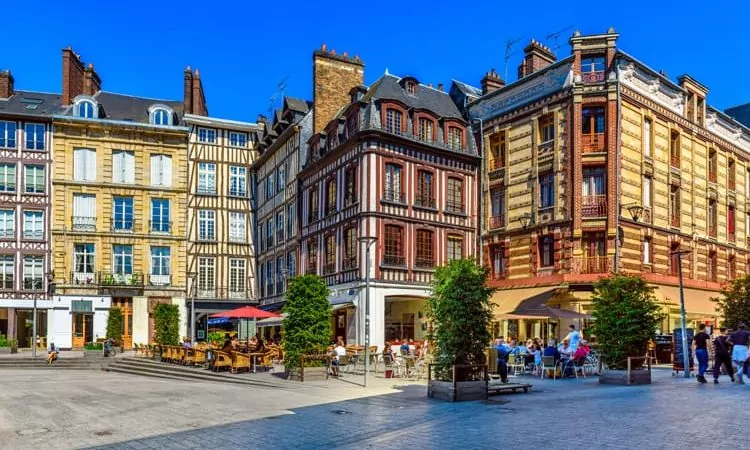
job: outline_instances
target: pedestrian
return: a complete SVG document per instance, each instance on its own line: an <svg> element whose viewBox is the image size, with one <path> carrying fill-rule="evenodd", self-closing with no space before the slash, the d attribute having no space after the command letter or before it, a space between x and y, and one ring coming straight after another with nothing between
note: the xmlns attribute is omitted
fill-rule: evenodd
<svg viewBox="0 0 750 450"><path fill-rule="evenodd" d="M580 332L576 330L576 326L574 324L570 324L568 328L569 328L569 334L563 339L568 341L570 346L574 352L576 351L579 343L582 338L582 336Z"/></svg>
<svg viewBox="0 0 750 450"><path fill-rule="evenodd" d="M708 368L708 349L707 344L710 340L710 336L705 331L706 325L702 323L699 326L699 332L695 335L693 340L696 359L698 360L698 374L696 378L699 383L706 383L705 374Z"/></svg>
<svg viewBox="0 0 750 450"><path fill-rule="evenodd" d="M510 352L509 346L505 345L503 337L498 337L495 342L495 347L497 351L497 373L500 377L502 383L508 383L507 363L507 359Z"/></svg>
<svg viewBox="0 0 750 450"><path fill-rule="evenodd" d="M735 382L731 354L729 348L728 337L726 334L726 328L722 327L719 330L719 335L714 340L715 359L713 371L714 379L714 384L718 384L722 365L724 366L726 371L732 382Z"/></svg>
<svg viewBox="0 0 750 450"><path fill-rule="evenodd" d="M746 329L746 323L739 323L739 329L733 333L730 337L731 342L733 346L732 359L735 365L737 376L736 382L739 384L744 384L743 375L744 364L748 357L748 343L750 340L750 334Z"/></svg>

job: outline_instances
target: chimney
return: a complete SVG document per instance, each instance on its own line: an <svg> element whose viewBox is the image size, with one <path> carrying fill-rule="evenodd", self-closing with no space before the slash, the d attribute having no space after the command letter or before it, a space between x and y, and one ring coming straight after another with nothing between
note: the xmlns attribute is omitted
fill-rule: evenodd
<svg viewBox="0 0 750 450"><path fill-rule="evenodd" d="M79 56L73 51L71 47L62 50L63 74L62 72L63 83L62 96L61 101L63 106L70 105L74 98L84 93L84 67Z"/></svg>
<svg viewBox="0 0 750 450"><path fill-rule="evenodd" d="M500 89L505 86L505 82L498 74L494 67L481 79L482 94L485 95L494 91Z"/></svg>
<svg viewBox="0 0 750 450"><path fill-rule="evenodd" d="M314 133L320 132L342 107L346 106L351 102L350 93L352 88L362 85L364 81L364 63L358 56L350 57L346 52L337 55L334 49L329 51L324 43L320 49L315 51L313 55L313 113Z"/></svg>
<svg viewBox="0 0 750 450"><path fill-rule="evenodd" d="M443 83L439 83L437 87L437 90L441 92L443 92L444 88L444 87Z"/></svg>
<svg viewBox="0 0 750 450"><path fill-rule="evenodd" d="M529 75L552 64L556 61L556 57L550 48L533 39L532 39L529 45L524 48L524 59L518 69L518 75L519 79Z"/></svg>
<svg viewBox="0 0 750 450"><path fill-rule="evenodd" d="M192 82L192 93L191 97L192 103L191 110L193 115L207 116L208 112L206 102L199 71L196 69L193 75Z"/></svg>
<svg viewBox="0 0 750 450"><path fill-rule="evenodd" d="M187 66L184 72L184 79L183 102L183 114L192 114L193 100L193 75L190 66Z"/></svg>
<svg viewBox="0 0 750 450"><path fill-rule="evenodd" d="M14 79L10 71L6 70L7 71L0 71L0 98L6 99L11 97L14 93Z"/></svg>
<svg viewBox="0 0 750 450"><path fill-rule="evenodd" d="M91 96L95 95L101 88L101 80L97 73L95 72L93 64L89 64L84 70L83 94Z"/></svg>

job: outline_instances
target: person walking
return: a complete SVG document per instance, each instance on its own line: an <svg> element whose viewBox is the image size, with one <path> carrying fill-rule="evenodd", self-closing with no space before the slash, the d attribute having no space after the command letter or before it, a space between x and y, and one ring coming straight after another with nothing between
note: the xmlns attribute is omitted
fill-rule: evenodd
<svg viewBox="0 0 750 450"><path fill-rule="evenodd" d="M569 331L568 335L564 339L564 341L567 340L574 353L577 350L579 343L582 338L582 336L580 332L576 330L576 326L573 324L569 324Z"/></svg>
<svg viewBox="0 0 750 450"><path fill-rule="evenodd" d="M693 340L694 344L694 353L698 362L698 374L696 378L699 383L706 383L705 374L708 368L708 349L707 344L710 340L710 336L705 331L706 325L702 323L699 326L699 332L695 335Z"/></svg>
<svg viewBox="0 0 750 450"><path fill-rule="evenodd" d="M722 365L724 366L727 374L733 383L735 381L734 376L730 347L726 333L726 328L723 327L719 329L719 335L714 340L715 359L713 371L714 380L714 384L718 384Z"/></svg>
<svg viewBox="0 0 750 450"><path fill-rule="evenodd" d="M510 353L510 349L504 342L503 337L498 337L495 342L495 347L497 351L497 373L500 377L502 383L508 383L507 358Z"/></svg>
<svg viewBox="0 0 750 450"><path fill-rule="evenodd" d="M746 329L746 323L739 323L739 329L733 333L730 337L731 342L733 346L732 359L735 365L737 376L736 382L739 384L744 384L743 375L744 364L748 357L748 343L750 340L750 334Z"/></svg>

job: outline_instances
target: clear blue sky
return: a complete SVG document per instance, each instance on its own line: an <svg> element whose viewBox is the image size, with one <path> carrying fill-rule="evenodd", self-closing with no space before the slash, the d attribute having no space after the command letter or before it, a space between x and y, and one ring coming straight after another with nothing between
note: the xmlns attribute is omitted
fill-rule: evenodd
<svg viewBox="0 0 750 450"><path fill-rule="evenodd" d="M621 35L617 46L658 70L663 68L672 79L686 72L710 88L709 103L721 109L750 101L750 38L747 33L750 3L740 0L641 2L639 9L604 1L553 2L443 1L419 3L401 1L361 2L270 1L212 0L98 2L42 0L32 8L17 1L2 5L4 45L0 57L0 69L10 69L15 76L17 89L57 92L61 90L61 47L72 46L87 63L94 63L106 90L148 97L182 99L182 72L186 65L200 69L211 115L238 120L255 120L258 113L265 113L279 82L288 76L286 95L311 99L311 53L323 43L339 52L357 54L366 62L365 77L368 85L386 70L398 75L412 74L424 83L449 83L451 77L475 84L491 66L504 73L505 41L522 37L515 50L519 50L533 37L544 41L547 35L570 26L586 34L605 32L612 25ZM574 29L563 31L557 56L569 55L567 41ZM514 54L509 65L510 82L514 80L521 54Z"/></svg>

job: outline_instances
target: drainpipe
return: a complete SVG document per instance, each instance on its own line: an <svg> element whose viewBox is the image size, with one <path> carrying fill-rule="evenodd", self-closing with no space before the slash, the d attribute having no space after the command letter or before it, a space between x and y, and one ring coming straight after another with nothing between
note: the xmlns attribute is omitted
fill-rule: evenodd
<svg viewBox="0 0 750 450"><path fill-rule="evenodd" d="M621 86L616 72L614 72L616 77L617 97L617 115L616 113L617 126L616 130L617 136L616 150L615 167L615 175L620 178L621 143ZM615 219L616 233L615 246L614 265L615 273L619 273L620 251L620 229L619 225L620 221L621 199L621 179L618 179L616 186L616 214ZM623 233L623 240L624 238L624 231Z"/></svg>
<svg viewBox="0 0 750 450"><path fill-rule="evenodd" d="M482 237L483 233L483 198L483 191L484 169L485 159L483 153L483 144L484 140L483 129L483 119L479 118L473 118L471 122L478 121L479 123L479 139L477 147L478 153L481 159L477 181L477 216L478 248L479 264L483 265L484 261L483 256L483 241Z"/></svg>

